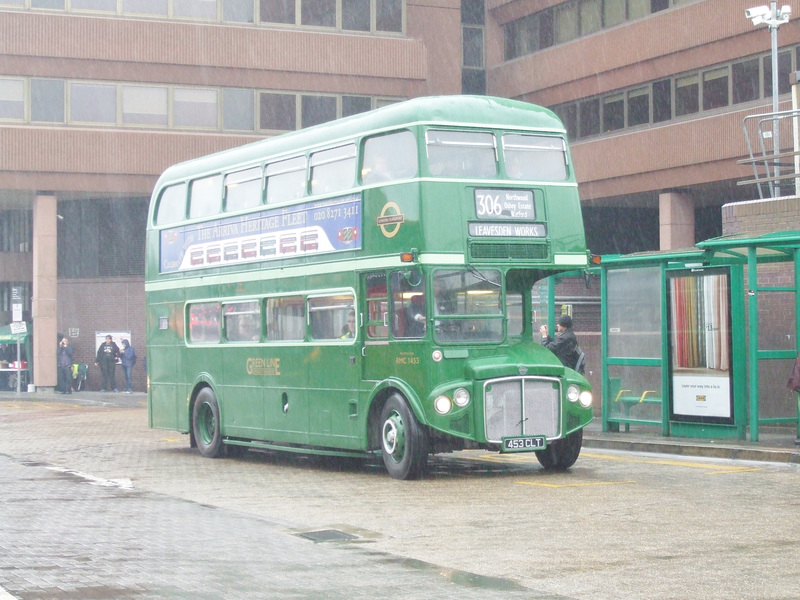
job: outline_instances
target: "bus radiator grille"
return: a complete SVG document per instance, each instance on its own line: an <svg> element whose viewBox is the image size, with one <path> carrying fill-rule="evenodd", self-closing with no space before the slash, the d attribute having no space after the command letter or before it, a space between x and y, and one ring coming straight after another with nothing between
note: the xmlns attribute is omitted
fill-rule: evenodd
<svg viewBox="0 0 800 600"><path fill-rule="evenodd" d="M547 260L549 254L547 244L535 243L496 243L474 242L470 244L470 255L472 259L477 260Z"/></svg>
<svg viewBox="0 0 800 600"><path fill-rule="evenodd" d="M484 404L487 442L499 443L503 437L527 435L554 438L559 437L560 409L560 381L554 378L528 377L489 380L484 385Z"/></svg>

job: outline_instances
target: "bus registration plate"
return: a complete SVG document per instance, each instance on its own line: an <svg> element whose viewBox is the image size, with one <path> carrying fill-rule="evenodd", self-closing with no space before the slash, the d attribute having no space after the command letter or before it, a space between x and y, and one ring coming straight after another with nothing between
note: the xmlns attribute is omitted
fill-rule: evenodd
<svg viewBox="0 0 800 600"><path fill-rule="evenodd" d="M537 436L535 437L506 437L501 440L502 444L501 449L502 452L521 452L539 450L546 448L546 438L542 436Z"/></svg>

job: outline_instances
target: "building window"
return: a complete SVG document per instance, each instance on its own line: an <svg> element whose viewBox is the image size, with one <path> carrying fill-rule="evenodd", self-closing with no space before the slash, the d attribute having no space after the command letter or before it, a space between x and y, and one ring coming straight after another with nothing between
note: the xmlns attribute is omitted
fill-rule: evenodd
<svg viewBox="0 0 800 600"><path fill-rule="evenodd" d="M128 14L162 15L167 17L168 13L168 0L122 0L122 12Z"/></svg>
<svg viewBox="0 0 800 600"><path fill-rule="evenodd" d="M648 88L639 88L628 92L628 126L632 127L648 123L650 118L650 97Z"/></svg>
<svg viewBox="0 0 800 600"><path fill-rule="evenodd" d="M342 96L342 117L350 116L371 110L371 98L362 96Z"/></svg>
<svg viewBox="0 0 800 600"><path fill-rule="evenodd" d="M117 124L117 89L115 85L79 83L73 83L69 85L70 95L70 107L69 113L71 122Z"/></svg>
<svg viewBox="0 0 800 600"><path fill-rule="evenodd" d="M602 0L585 0L580 5L580 31L581 35L587 35L599 31L602 27Z"/></svg>
<svg viewBox="0 0 800 600"><path fill-rule="evenodd" d="M117 13L117 0L70 0L70 9L78 11L82 10L98 12L110 12Z"/></svg>
<svg viewBox="0 0 800 600"><path fill-rule="evenodd" d="M590 99L579 103L579 135L582 137L600 134L599 99Z"/></svg>
<svg viewBox="0 0 800 600"><path fill-rule="evenodd" d="M733 64L731 68L732 86L733 104L754 101L759 99L759 63L758 59L752 59L747 61Z"/></svg>
<svg viewBox="0 0 800 600"><path fill-rule="evenodd" d="M615 94L617 95L608 96L603 99L603 130L607 132L624 128L624 94Z"/></svg>
<svg viewBox="0 0 800 600"><path fill-rule="evenodd" d="M167 126L168 122L168 92L167 88L158 87L122 86L122 122L126 124L153 125Z"/></svg>
<svg viewBox="0 0 800 600"><path fill-rule="evenodd" d="M173 0L173 16L216 20L217 16L217 4L216 0Z"/></svg>
<svg viewBox="0 0 800 600"><path fill-rule="evenodd" d="M260 118L259 122L261 130L279 130L290 131L296 129L296 96L293 94L260 93Z"/></svg>
<svg viewBox="0 0 800 600"><path fill-rule="evenodd" d="M728 80L728 67L723 67L703 72L703 110L709 110L729 106Z"/></svg>
<svg viewBox="0 0 800 600"><path fill-rule="evenodd" d="M791 52L781 52L778 56L778 94L788 94L791 89L790 79L791 69ZM763 58L763 72L764 74L763 81L764 99L772 98L772 67L771 56L767 56Z"/></svg>
<svg viewBox="0 0 800 600"><path fill-rule="evenodd" d="M336 26L336 0L302 0L301 5L301 25L305 25L325 27L330 27L332 28Z"/></svg>
<svg viewBox="0 0 800 600"><path fill-rule="evenodd" d="M566 3L555 7L555 20L554 25L555 39L555 43L562 43L570 41L577 38L579 29L578 18L578 7L576 3Z"/></svg>
<svg viewBox="0 0 800 600"><path fill-rule="evenodd" d="M56 79L31 79L30 83L31 89L31 122L65 123L65 114L64 110L65 104L64 100L65 90L64 81Z"/></svg>
<svg viewBox="0 0 800 600"><path fill-rule="evenodd" d="M233 22L254 23L254 9L252 1L244 0L222 0L222 20L228 22Z"/></svg>
<svg viewBox="0 0 800 600"><path fill-rule="evenodd" d="M686 76L677 78L675 82L675 115L676 117L699 112L699 76L696 74Z"/></svg>
<svg viewBox="0 0 800 600"><path fill-rule="evenodd" d="M653 83L652 87L653 93L653 122L655 123L672 119L672 99L671 80L665 79Z"/></svg>
<svg viewBox="0 0 800 600"><path fill-rule="evenodd" d="M255 112L254 91L247 89L239 89L225 88L223 92L223 128L227 130L237 130L250 131L254 130L255 126L254 116Z"/></svg>
<svg viewBox="0 0 800 600"><path fill-rule="evenodd" d="M301 119L302 127L307 127L331 121L336 119L336 98L332 96L317 96L303 95L301 98Z"/></svg>
<svg viewBox="0 0 800 600"><path fill-rule="evenodd" d="M295 24L295 0L260 0L260 20L263 22L287 24Z"/></svg>
<svg viewBox="0 0 800 600"><path fill-rule="evenodd" d="M217 90L176 88L173 93L173 122L175 126L217 128L218 108L218 94Z"/></svg>
<svg viewBox="0 0 800 600"><path fill-rule="evenodd" d="M603 20L605 27L612 27L620 24L624 22L626 15L626 11L625 0L605 0L603 10Z"/></svg>
<svg viewBox="0 0 800 600"><path fill-rule="evenodd" d="M21 79L0 79L0 118L8 119L21 120L25 119L25 82Z"/></svg>
<svg viewBox="0 0 800 600"><path fill-rule="evenodd" d="M371 26L370 21L370 0L342 0L342 29L352 31L370 31Z"/></svg>
<svg viewBox="0 0 800 600"><path fill-rule="evenodd" d="M402 32L402 8L403 4L402 0L376 0L376 27L377 31L390 32L394 32L398 33Z"/></svg>

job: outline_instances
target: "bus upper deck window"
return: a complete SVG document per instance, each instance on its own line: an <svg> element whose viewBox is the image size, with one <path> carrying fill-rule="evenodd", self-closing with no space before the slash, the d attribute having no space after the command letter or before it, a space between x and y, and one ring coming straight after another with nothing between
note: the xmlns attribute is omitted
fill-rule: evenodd
<svg viewBox="0 0 800 600"><path fill-rule="evenodd" d="M567 179L567 157L565 140L559 137L516 134L505 134L503 138L503 153L505 164L506 174L511 179L546 181L563 181Z"/></svg>
<svg viewBox="0 0 800 600"><path fill-rule="evenodd" d="M160 226L171 224L185 219L186 199L186 183L166 187L161 194L156 215L156 224Z"/></svg>
<svg viewBox="0 0 800 600"><path fill-rule="evenodd" d="M356 164L356 148L354 144L348 145L313 153L310 160L311 170L311 194L329 193L352 188L355 182Z"/></svg>
<svg viewBox="0 0 800 600"><path fill-rule="evenodd" d="M228 212L255 207L261 204L262 200L261 193L262 189L261 182L262 171L260 167L257 167L228 174L225 178L225 210Z"/></svg>
<svg viewBox="0 0 800 600"><path fill-rule="evenodd" d="M430 172L433 176L444 177L473 178L488 178L497 176L497 167L495 137L491 132L473 132L449 130L428 130L426 134L426 143L428 162Z"/></svg>
<svg viewBox="0 0 800 600"><path fill-rule="evenodd" d="M363 183L367 185L372 184L411 178L417 174L418 168L418 158L415 135L409 131L403 131L369 138L365 142L361 174Z"/></svg>
<svg viewBox="0 0 800 600"><path fill-rule="evenodd" d="M301 198L306 195L306 156L301 156L266 165L266 199L268 204L289 201Z"/></svg>
<svg viewBox="0 0 800 600"><path fill-rule="evenodd" d="M191 185L189 209L189 214L190 218L197 218L215 215L221 213L222 187L222 178L221 174L192 181Z"/></svg>

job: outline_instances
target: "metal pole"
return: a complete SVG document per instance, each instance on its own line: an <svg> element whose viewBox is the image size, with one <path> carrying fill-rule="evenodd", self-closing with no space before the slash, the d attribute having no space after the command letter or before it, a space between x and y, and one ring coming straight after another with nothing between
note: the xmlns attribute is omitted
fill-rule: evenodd
<svg viewBox="0 0 800 600"><path fill-rule="evenodd" d="M771 36L772 89L773 121L773 141L774 167L774 176L777 178L780 174L779 160L777 157L780 151L779 134L779 126L777 118L778 108L778 47L777 42L778 24L777 26L778 15L777 2L773 0L770 3L771 17L773 24L769 25ZM775 197L780 197L780 181L775 179L774 191Z"/></svg>

